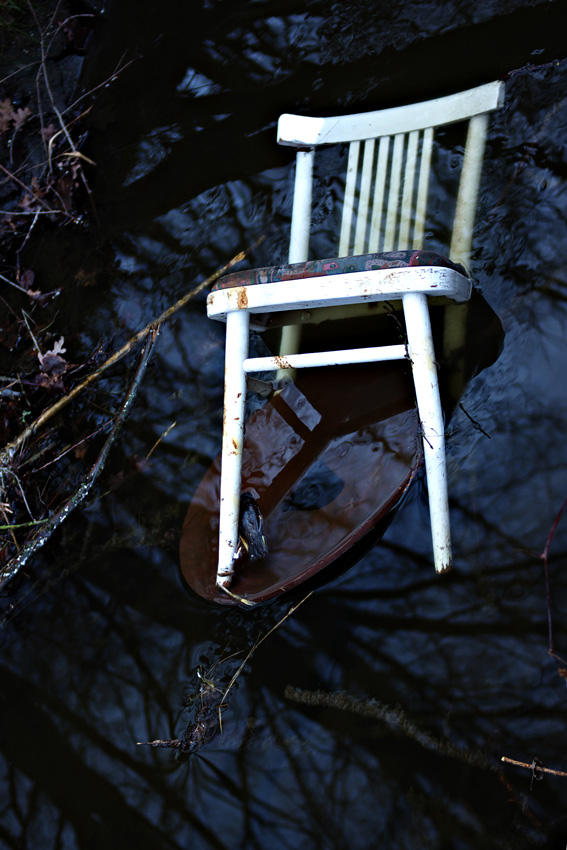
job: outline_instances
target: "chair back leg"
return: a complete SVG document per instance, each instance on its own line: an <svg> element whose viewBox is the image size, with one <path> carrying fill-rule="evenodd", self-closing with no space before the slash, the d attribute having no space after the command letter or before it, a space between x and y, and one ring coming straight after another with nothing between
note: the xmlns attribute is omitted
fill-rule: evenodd
<svg viewBox="0 0 567 850"><path fill-rule="evenodd" d="M440 573L452 568L452 560L445 448L444 421L440 398L438 378L427 299L424 294L410 293L403 296L403 305L408 341L408 351L411 361L419 416L421 424L428 491L431 528L435 569Z"/></svg>
<svg viewBox="0 0 567 850"><path fill-rule="evenodd" d="M238 544L238 530L241 488L241 480L246 390L246 377L243 367L243 361L248 357L249 337L249 313L243 309L228 313L226 325L225 380L220 490L219 539L219 557L216 584L226 589L230 584L234 570L233 564Z"/></svg>

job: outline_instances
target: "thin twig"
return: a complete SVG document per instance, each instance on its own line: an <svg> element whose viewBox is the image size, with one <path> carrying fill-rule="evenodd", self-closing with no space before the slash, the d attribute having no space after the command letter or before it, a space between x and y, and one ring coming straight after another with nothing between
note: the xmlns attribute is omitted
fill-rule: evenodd
<svg viewBox="0 0 567 850"><path fill-rule="evenodd" d="M0 170L4 172L7 176L23 189L33 198L34 194L33 190L20 180L16 175L11 172L0 162ZM35 198L50 214L63 214L70 218L72 217L64 210L57 210L53 208L39 196L35 196Z"/></svg>
<svg viewBox="0 0 567 850"><path fill-rule="evenodd" d="M44 524L49 521L46 519L42 519L40 520L35 520L23 523L12 524L6 525L0 525L0 531L6 531L10 530L30 527Z"/></svg>
<svg viewBox="0 0 567 850"><path fill-rule="evenodd" d="M116 67L116 69L109 77L99 84L83 94L67 107L60 113L63 115L72 110L83 100L94 94L97 90L108 86L110 83L115 81L120 73L140 58L138 56L130 60L123 65L119 64L123 61L125 54L123 54Z"/></svg>
<svg viewBox="0 0 567 850"><path fill-rule="evenodd" d="M27 328L29 334L33 342L36 351L38 355L42 355L41 349L37 340L31 329L29 322L30 317L28 315L25 310L22 309L22 315Z"/></svg>
<svg viewBox="0 0 567 850"><path fill-rule="evenodd" d="M37 60L34 61L19 67L14 71L4 77L4 78L0 79L0 85L4 85L11 77L15 76L32 67L38 64Z"/></svg>
<svg viewBox="0 0 567 850"><path fill-rule="evenodd" d="M15 288L19 290L25 294L27 294L27 290L26 290L22 287L4 276L0 274L0 280L2 280L10 285Z"/></svg>
<svg viewBox="0 0 567 850"><path fill-rule="evenodd" d="M161 435L158 439L154 444L146 456L145 460L147 461L151 456L160 443L161 443L173 429L177 424L175 420Z"/></svg>
<svg viewBox="0 0 567 850"><path fill-rule="evenodd" d="M34 520L34 518L26 498L24 490L19 477L17 473L13 469L5 468L0 468L0 484L3 490L5 490L6 486L3 479L5 474L9 474L13 476L20 492L21 497L24 504L32 520Z"/></svg>
<svg viewBox="0 0 567 850"><path fill-rule="evenodd" d="M54 22L59 4L57 4L54 14L46 30L43 31L32 3L28 0L28 4L36 23L39 32L40 40L41 61L36 80L37 99L43 138L45 138L44 125L39 86L39 81L40 75L43 76L44 83L52 109L56 116L62 131L70 147L74 154L78 153L77 149L57 104L51 88L51 85L47 71L46 59L45 36ZM91 191L83 169L79 162L79 169L81 180L89 198L94 216L96 221L97 214ZM65 206L62 198L60 199L64 210Z"/></svg>
<svg viewBox="0 0 567 850"><path fill-rule="evenodd" d="M491 437L482 427L468 412L465 408L462 403L459 403L459 407L465 415L469 420L475 429L479 431L485 436L489 439L491 439Z"/></svg>
<svg viewBox="0 0 567 850"><path fill-rule="evenodd" d="M10 526L9 519L7 514L13 512L6 503L0 503L0 512L6 524L6 528L10 533L13 542L16 549L18 545L16 536L13 527Z"/></svg>
<svg viewBox="0 0 567 850"><path fill-rule="evenodd" d="M503 756L500 761L526 769L531 770L536 779L539 772L544 773L565 778L567 776L567 772L544 767L544 766L540 764L534 759L531 764L523 762Z"/></svg>
<svg viewBox="0 0 567 850"><path fill-rule="evenodd" d="M550 531L543 551L540 556L544 564L544 571L546 590L547 616L548 624L548 650L549 654L557 658L554 647L553 632L552 611L551 594L548 559L550 547L557 528L562 514L567 504L567 497L558 512L555 518Z"/></svg>
<svg viewBox="0 0 567 850"><path fill-rule="evenodd" d="M34 218L31 224L28 229L25 237L22 243L17 250L16 254L17 262L17 271L19 275L21 266L20 258L27 243L30 238L36 224L39 218L40 214L44 214L46 212L37 210L36 209Z"/></svg>
<svg viewBox="0 0 567 850"><path fill-rule="evenodd" d="M287 613L267 632L261 637L257 638L252 647L249 651L232 677L222 696L219 706L219 725L222 732L222 726L221 709L231 689L234 685L237 679L247 663L258 647L289 617L311 596L313 591L311 591L297 603L290 607Z"/></svg>
<svg viewBox="0 0 567 850"><path fill-rule="evenodd" d="M68 446L63 450L54 458L41 466L31 470L31 474L33 475L58 462L63 457L71 451L77 448L88 440L91 439L102 431L106 430L112 422L112 420L108 420L94 431L74 444Z"/></svg>

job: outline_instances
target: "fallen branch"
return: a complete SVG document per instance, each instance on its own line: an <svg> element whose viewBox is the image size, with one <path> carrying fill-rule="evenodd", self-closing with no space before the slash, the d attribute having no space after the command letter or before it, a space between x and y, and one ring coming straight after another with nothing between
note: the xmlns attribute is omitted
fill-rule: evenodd
<svg viewBox="0 0 567 850"><path fill-rule="evenodd" d="M0 451L0 466L7 466L13 459L15 454L27 440L31 438L45 423L65 407L87 387L100 377L107 370L118 362L136 346L145 340L155 326L163 324L197 295L211 285L231 268L246 257L247 253L259 244L265 238L262 237L248 249L237 254L224 266L216 271L166 310L162 314L133 336L117 351L106 360L102 365L68 393L48 408L34 421Z"/></svg>
<svg viewBox="0 0 567 850"><path fill-rule="evenodd" d="M46 543L56 529L67 517L74 510L84 501L103 468L111 448L130 410L157 341L160 325L156 324L147 331L149 337L144 348L134 377L120 409L115 418L113 427L95 463L77 490L45 523L35 537L23 546L21 550L3 566L0 572L0 590L17 575L29 559L33 555Z"/></svg>
<svg viewBox="0 0 567 850"><path fill-rule="evenodd" d="M321 691L305 691L288 685L284 693L285 697L303 705L337 709L350 712L364 717L381 721L396 733L402 733L428 751L443 754L483 770L495 770L495 766L481 753L459 748L448 741L438 738L422 730L411 720L401 708L396 708L371 700L361 700L343 692L332 693Z"/></svg>

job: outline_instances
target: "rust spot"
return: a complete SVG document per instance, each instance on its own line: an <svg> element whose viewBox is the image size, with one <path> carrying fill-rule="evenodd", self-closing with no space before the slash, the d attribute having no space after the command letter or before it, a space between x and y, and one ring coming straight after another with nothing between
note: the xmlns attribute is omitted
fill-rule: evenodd
<svg viewBox="0 0 567 850"><path fill-rule="evenodd" d="M278 368L283 369L288 369L292 368L290 363L286 356L276 355L275 360Z"/></svg>
<svg viewBox="0 0 567 850"><path fill-rule="evenodd" d="M232 444L235 451L236 452L238 451L238 447L237 443L235 439L232 439Z"/></svg>
<svg viewBox="0 0 567 850"><path fill-rule="evenodd" d="M237 303L238 309L246 309L248 306L248 302L247 293L245 287L239 287L237 291Z"/></svg>

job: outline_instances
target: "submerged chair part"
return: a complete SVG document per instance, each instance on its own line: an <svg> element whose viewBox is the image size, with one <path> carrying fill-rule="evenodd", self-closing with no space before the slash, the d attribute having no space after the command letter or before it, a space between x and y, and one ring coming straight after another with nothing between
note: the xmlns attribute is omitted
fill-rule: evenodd
<svg viewBox="0 0 567 850"><path fill-rule="evenodd" d="M207 299L207 311L210 318L226 321L226 347L224 424L221 470L217 586L229 589L238 545L246 378L248 372L410 359L423 442L435 569L440 573L452 567L445 451L444 423L427 297L443 296L457 303L470 299L472 285L462 265L469 262L477 198L489 113L503 103L504 85L498 81L457 94L423 103L368 113L327 118L313 118L283 114L278 123L278 143L298 148L288 266L237 272L221 279ZM330 307L344 311L376 309L377 302L401 301L408 343L298 354L301 323ZM422 249L425 225L434 132L436 127L465 120L469 121L448 259ZM308 262L314 153L317 146L350 143L338 257ZM262 329L275 313L285 313L280 354L274 357L248 358L249 327ZM443 346L445 353L458 350L464 339L464 323L447 307Z"/></svg>

